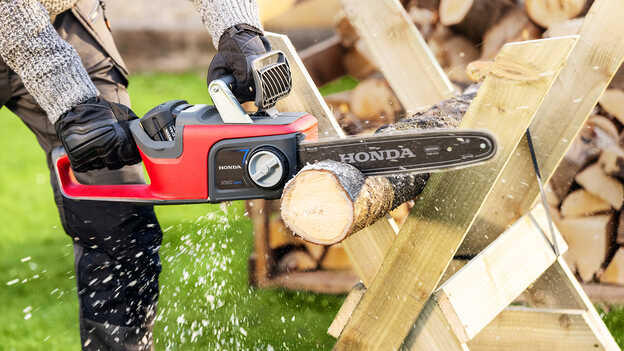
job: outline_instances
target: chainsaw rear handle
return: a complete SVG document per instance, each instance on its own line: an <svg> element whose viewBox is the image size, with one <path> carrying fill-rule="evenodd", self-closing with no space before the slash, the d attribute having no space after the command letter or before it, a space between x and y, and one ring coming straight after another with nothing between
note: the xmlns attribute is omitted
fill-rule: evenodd
<svg viewBox="0 0 624 351"><path fill-rule="evenodd" d="M101 185L86 185L79 183L74 174L68 157L63 147L54 148L51 154L59 187L64 197L72 199L82 199L108 201L114 201L140 203L151 203L156 204L168 200L154 193L148 184ZM138 119L134 121L138 123Z"/></svg>

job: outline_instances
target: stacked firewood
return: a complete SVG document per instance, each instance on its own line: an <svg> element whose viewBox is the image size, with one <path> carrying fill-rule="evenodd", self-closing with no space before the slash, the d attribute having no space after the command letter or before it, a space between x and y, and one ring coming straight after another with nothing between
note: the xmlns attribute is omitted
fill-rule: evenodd
<svg viewBox="0 0 624 351"><path fill-rule="evenodd" d="M624 202L624 91L617 89L610 89L605 92L591 117L565 157L549 184L549 203L554 209L554 218L557 226L570 246L567 255L568 262L575 270L579 279L584 283L598 282L608 284L624 285L624 239L624 213L622 209Z"/></svg>
<svg viewBox="0 0 624 351"><path fill-rule="evenodd" d="M268 243L275 262L274 273L276 275L293 272L303 272L321 270L348 270L352 268L349 259L341 244L328 247L307 242L295 236L285 225L281 219L279 208L279 201L270 201L264 210L269 210L268 219Z"/></svg>

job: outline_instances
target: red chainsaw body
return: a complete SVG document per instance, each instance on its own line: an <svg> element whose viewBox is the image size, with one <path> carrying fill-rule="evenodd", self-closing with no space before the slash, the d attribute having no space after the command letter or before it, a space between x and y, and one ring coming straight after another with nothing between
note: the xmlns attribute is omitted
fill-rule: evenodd
<svg viewBox="0 0 624 351"><path fill-rule="evenodd" d="M287 124L251 124L185 125L182 132L183 151L179 157L173 158L163 158L151 157L139 147L145 168L149 177L149 184L123 185L83 185L78 182L72 172L67 156L62 156L57 159L55 164L59 181L63 194L67 197L77 199L104 200L156 203L176 203L209 202L209 175L208 158L211 150L216 143L225 140L283 135L301 133L305 135L305 140L318 140L317 119L309 114L303 114L297 120Z"/></svg>

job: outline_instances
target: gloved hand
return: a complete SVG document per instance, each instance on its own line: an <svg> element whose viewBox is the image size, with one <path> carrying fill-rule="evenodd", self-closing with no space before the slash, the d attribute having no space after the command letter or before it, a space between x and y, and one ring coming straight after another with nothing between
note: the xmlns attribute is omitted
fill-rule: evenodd
<svg viewBox="0 0 624 351"><path fill-rule="evenodd" d="M128 121L138 118L129 108L123 105L109 102L96 96L76 106L62 115L55 124L55 130L63 145L68 156L73 170L79 172L103 168L118 169L124 166L135 164L141 161L140 154L130 132Z"/></svg>
<svg viewBox="0 0 624 351"><path fill-rule="evenodd" d="M253 73L251 62L260 55L267 53L271 50L270 44L261 31L251 26L244 24L240 24L229 28L220 38L219 43L218 51L209 68L208 77L208 84L212 81L227 75L234 75L235 81L232 91L240 102L252 101L255 97L255 87L253 77Z"/></svg>

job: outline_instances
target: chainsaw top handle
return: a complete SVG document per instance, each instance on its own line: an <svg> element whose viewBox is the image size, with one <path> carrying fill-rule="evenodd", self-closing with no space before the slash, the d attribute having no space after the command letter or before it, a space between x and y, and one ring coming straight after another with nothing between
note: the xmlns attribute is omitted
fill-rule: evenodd
<svg viewBox="0 0 624 351"><path fill-rule="evenodd" d="M278 100L287 96L290 92L292 88L292 81L290 68L287 60L284 54L280 51L273 51L256 57L251 63L254 81L255 98L254 102L258 109L258 113L265 113L271 116L275 116L277 112L274 107ZM226 117L228 123L251 123L251 120L240 104L237 98L233 95L232 90L235 79L232 75L228 75L210 82L209 87L209 93L215 105L221 114Z"/></svg>

